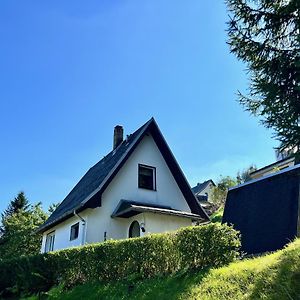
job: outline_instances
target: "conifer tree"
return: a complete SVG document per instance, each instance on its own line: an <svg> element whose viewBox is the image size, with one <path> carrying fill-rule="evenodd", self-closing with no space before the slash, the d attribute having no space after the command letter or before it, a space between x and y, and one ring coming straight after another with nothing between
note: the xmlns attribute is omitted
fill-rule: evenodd
<svg viewBox="0 0 300 300"><path fill-rule="evenodd" d="M7 208L2 215L0 230L0 260L19 256L39 253L41 245L41 235L36 233L36 229L42 224L44 223L48 215L43 211L41 203L37 203L36 205L31 205L22 191L9 204Z"/></svg>
<svg viewBox="0 0 300 300"><path fill-rule="evenodd" d="M29 203L23 191L21 191L10 203L7 209L5 210L3 215L5 216L9 216L13 214L13 213L17 213L18 211L22 210L26 211L29 207Z"/></svg>
<svg viewBox="0 0 300 300"><path fill-rule="evenodd" d="M255 115L259 116L263 125L274 130L275 136L280 142L280 149L286 149L299 148L300 142L300 0L226 0L230 15L230 20L228 24L228 43L232 52L242 61L246 63L250 81L249 92L245 95L239 92L239 100L246 110Z"/></svg>

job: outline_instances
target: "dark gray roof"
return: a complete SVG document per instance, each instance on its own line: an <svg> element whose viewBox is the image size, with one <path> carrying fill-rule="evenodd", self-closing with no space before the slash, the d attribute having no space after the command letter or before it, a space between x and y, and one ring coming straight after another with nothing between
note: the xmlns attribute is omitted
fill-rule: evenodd
<svg viewBox="0 0 300 300"><path fill-rule="evenodd" d="M116 149L112 151L91 168L87 172L76 185L46 221L38 230L38 231L42 232L71 216L75 210L78 212L86 208L101 206L101 195L115 175L128 158L144 135L149 131L153 134L154 139L164 156L168 165L183 193L192 209L196 213L203 215L204 218L209 218L201 208L199 209L193 201L189 192L192 193L186 180L165 141L154 119L152 118L132 134L127 137Z"/></svg>
<svg viewBox="0 0 300 300"><path fill-rule="evenodd" d="M127 200L120 200L120 201L112 215L112 217L130 218L131 217L140 213L147 212L170 215L175 216L192 219L192 220L196 221L203 220L201 221L206 221L206 219L204 219L197 214L194 214L189 212L177 210L172 208L168 206L157 205L155 204L144 202L139 202Z"/></svg>
<svg viewBox="0 0 300 300"><path fill-rule="evenodd" d="M199 201L203 201L207 202L208 200L208 196L206 195L198 195L196 196Z"/></svg>
<svg viewBox="0 0 300 300"><path fill-rule="evenodd" d="M114 217L130 217L137 214L138 213L132 213L128 211L135 207L149 207L156 208L171 209L171 207L169 206L160 205L151 203L135 201L129 200L121 199L111 216Z"/></svg>
<svg viewBox="0 0 300 300"><path fill-rule="evenodd" d="M196 186L192 188L192 190L195 195L202 192L207 186L210 182L211 183L215 186L215 182L214 184L213 180L209 179L210 180L207 180L201 183L197 183L197 185Z"/></svg>

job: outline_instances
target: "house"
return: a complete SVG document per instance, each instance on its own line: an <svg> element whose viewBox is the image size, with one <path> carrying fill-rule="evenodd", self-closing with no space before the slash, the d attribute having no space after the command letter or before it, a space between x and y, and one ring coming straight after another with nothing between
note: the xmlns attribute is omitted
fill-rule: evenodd
<svg viewBox="0 0 300 300"><path fill-rule="evenodd" d="M273 173L295 165L295 157L293 156L289 156L278 160L277 161L273 163L256 170L250 173L250 178L253 179L257 179L259 178Z"/></svg>
<svg viewBox="0 0 300 300"><path fill-rule="evenodd" d="M211 198L211 194L213 187L215 187L216 186L212 179L210 179L198 184L192 188L192 191L199 201L209 201Z"/></svg>
<svg viewBox="0 0 300 300"><path fill-rule="evenodd" d="M86 244L100 242L110 239L121 239L141 236L151 233L170 231L186 226L192 225L196 220L199 224L210 219L197 201L184 175L174 157L154 119L152 118L132 134L123 139L123 129L120 125L114 128L114 143L113 150L91 168L87 172L61 203L39 230L43 234L42 243L42 252L46 252Z"/></svg>
<svg viewBox="0 0 300 300"><path fill-rule="evenodd" d="M215 205L210 201L212 197L212 191L215 186L216 186L212 179L210 179L198 184L192 188L192 190L202 208L210 215L215 211Z"/></svg>
<svg viewBox="0 0 300 300"><path fill-rule="evenodd" d="M228 193L222 222L225 223L233 224L234 228L240 231L243 251L249 254L259 253L267 251L273 251L281 248L297 236L300 236L300 195L299 191L300 181L300 165L295 165L282 170L247 182L238 186L230 188Z"/></svg>

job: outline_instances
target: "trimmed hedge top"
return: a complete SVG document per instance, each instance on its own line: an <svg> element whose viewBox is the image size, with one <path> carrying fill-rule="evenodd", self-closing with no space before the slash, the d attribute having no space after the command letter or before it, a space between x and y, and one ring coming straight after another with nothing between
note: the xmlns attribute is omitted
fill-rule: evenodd
<svg viewBox="0 0 300 300"><path fill-rule="evenodd" d="M231 226L216 224L209 224L200 226L187 227L174 232L162 234L154 234L139 238L111 241L57 251L50 253L13 259L0 262L0 295L13 290L17 293L35 293L41 291L46 291L54 285L61 283L68 287L91 281L101 281L122 280L135 277L146 278L173 273L183 270L198 269L221 266L235 260L239 255L240 241L238 233Z"/></svg>

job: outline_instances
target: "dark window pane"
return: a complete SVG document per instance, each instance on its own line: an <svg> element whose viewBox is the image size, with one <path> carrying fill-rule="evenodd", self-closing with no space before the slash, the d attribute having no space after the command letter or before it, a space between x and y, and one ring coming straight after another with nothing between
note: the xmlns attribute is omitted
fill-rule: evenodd
<svg viewBox="0 0 300 300"><path fill-rule="evenodd" d="M74 239L78 238L79 230L79 223L77 223L71 226L70 239L70 240L74 240Z"/></svg>
<svg viewBox="0 0 300 300"><path fill-rule="evenodd" d="M53 232L49 233L46 237L45 248L45 252L53 251L54 247L55 232Z"/></svg>
<svg viewBox="0 0 300 300"><path fill-rule="evenodd" d="M143 188L154 190L155 188L155 169L151 167L141 166L139 166L138 187Z"/></svg>

